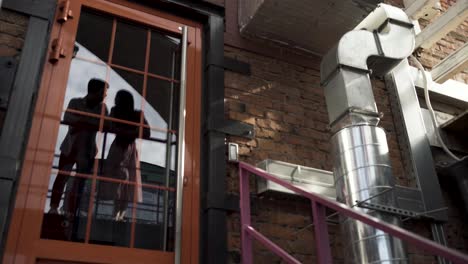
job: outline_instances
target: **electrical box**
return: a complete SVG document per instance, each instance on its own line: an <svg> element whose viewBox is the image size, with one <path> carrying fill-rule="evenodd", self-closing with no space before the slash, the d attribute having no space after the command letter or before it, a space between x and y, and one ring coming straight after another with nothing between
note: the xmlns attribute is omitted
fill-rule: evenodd
<svg viewBox="0 0 468 264"><path fill-rule="evenodd" d="M267 159L257 164L257 167L264 170L273 175L289 182L307 191L320 194L332 199L336 199L336 195L334 179L332 172L285 162ZM273 182L257 177L257 191L259 194L267 192L277 192L295 194L295 193Z"/></svg>

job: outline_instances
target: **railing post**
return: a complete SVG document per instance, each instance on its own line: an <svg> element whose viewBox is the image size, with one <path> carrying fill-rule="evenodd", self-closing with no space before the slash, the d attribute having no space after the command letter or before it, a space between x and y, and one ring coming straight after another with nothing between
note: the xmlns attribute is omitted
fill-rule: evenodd
<svg viewBox="0 0 468 264"><path fill-rule="evenodd" d="M315 236L316 249L317 253L318 263L323 264L327 264L332 263L329 240L328 229L326 221L326 207L312 200L311 202L313 217Z"/></svg>
<svg viewBox="0 0 468 264"><path fill-rule="evenodd" d="M241 163L239 163L240 190L240 202L241 224L241 236L242 258L242 264L249 264L253 263L253 258L252 237L248 234L247 229L251 224L250 213L250 202L249 179L249 173L243 169Z"/></svg>

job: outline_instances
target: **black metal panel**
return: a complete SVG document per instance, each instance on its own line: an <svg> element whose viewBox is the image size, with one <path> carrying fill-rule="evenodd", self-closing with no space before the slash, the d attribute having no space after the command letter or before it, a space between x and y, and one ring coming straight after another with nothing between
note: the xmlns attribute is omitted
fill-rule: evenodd
<svg viewBox="0 0 468 264"><path fill-rule="evenodd" d="M227 195L223 192L218 191L218 192L214 191L216 192L208 192L205 198L206 199L205 204L205 210L208 209L212 209L223 210L229 212L238 212L240 211L239 202L239 196L235 195Z"/></svg>
<svg viewBox="0 0 468 264"><path fill-rule="evenodd" d="M6 158L19 160L23 151L23 147L28 134L30 115L33 108L33 102L34 96L38 88L41 76L44 57L47 47L47 37L49 29L49 25L48 21L39 18L31 17L26 35L25 43L22 52L21 59L11 93L9 107L6 116L5 121L0 140L0 158ZM9 175L7 178L15 179L17 175Z"/></svg>
<svg viewBox="0 0 468 264"><path fill-rule="evenodd" d="M11 198L11 194L13 190L13 181L6 179L0 179L0 226L2 229L0 245L2 246L0 252L1 253L3 252L3 248L5 244L6 240L6 231L3 227L5 227L8 221L10 209ZM0 258L2 255L4 254L0 254Z"/></svg>
<svg viewBox="0 0 468 264"><path fill-rule="evenodd" d="M217 206L210 206L218 200L225 201L226 179L226 163L225 134L221 132L210 130L208 123L224 123L224 71L223 67L224 57L224 22L222 17L216 16L210 16L208 20L208 24L205 30L205 79L203 95L203 119L204 125L202 126L205 130L202 134L202 156L204 159L202 166L202 194L206 194L205 198L202 205L203 210L202 213L200 239L201 243L200 262L210 264L227 263L227 223L226 210Z"/></svg>
<svg viewBox="0 0 468 264"><path fill-rule="evenodd" d="M41 1L35 0L3 0L2 4L2 8L10 9L11 10L44 19L50 19L54 14L56 6L56 0L39 0Z"/></svg>
<svg viewBox="0 0 468 264"><path fill-rule="evenodd" d="M0 178L2 181L2 196L0 212L3 215L9 212L15 197L17 184L17 180L23 159L25 146L28 139L31 117L35 101L35 95L38 89L42 72L43 65L48 43L50 21L33 16L31 15L20 60L10 95L9 104L5 119L4 125L0 139ZM10 215L6 215L0 222L0 231L2 239L0 253L0 259L3 254L4 243ZM42 4L48 1L41 1Z"/></svg>
<svg viewBox="0 0 468 264"><path fill-rule="evenodd" d="M18 173L18 169L20 161L21 160L5 156L1 156L0 159L0 169L1 167L0 174L0 179L10 180L14 180L17 173Z"/></svg>
<svg viewBox="0 0 468 264"><path fill-rule="evenodd" d="M231 58L227 57L224 57L224 69L230 71L245 75L251 75L251 71L250 64Z"/></svg>
<svg viewBox="0 0 468 264"><path fill-rule="evenodd" d="M13 85L14 78L16 70L17 62L15 58L11 57L0 57L0 110L5 110L7 107L11 89Z"/></svg>
<svg viewBox="0 0 468 264"><path fill-rule="evenodd" d="M224 63L224 21L222 17L212 16L209 19L209 28L206 29L209 31L205 32L210 35L210 40L206 44L206 66L214 66L223 69ZM224 82L221 86L217 87L217 90L221 90L224 94ZM222 42L222 45L218 44Z"/></svg>
<svg viewBox="0 0 468 264"><path fill-rule="evenodd" d="M11 195L13 188L13 183L11 180L5 179L0 179L0 227L5 227L8 220L8 215L11 210L10 209ZM6 237L3 233L6 229L2 229L2 240L0 242L2 246L0 253L2 253L3 249L4 242L6 241ZM3 254L0 254L0 259L2 255Z"/></svg>
<svg viewBox="0 0 468 264"><path fill-rule="evenodd" d="M444 177L448 177L458 188L459 193L462 200L464 204L466 212L468 212L468 156L462 159L451 164L445 167L439 167L438 172Z"/></svg>

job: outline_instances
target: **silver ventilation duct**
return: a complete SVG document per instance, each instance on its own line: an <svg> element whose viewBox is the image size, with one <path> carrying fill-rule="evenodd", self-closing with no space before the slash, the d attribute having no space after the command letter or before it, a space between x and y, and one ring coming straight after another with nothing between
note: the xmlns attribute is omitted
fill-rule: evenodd
<svg viewBox="0 0 468 264"><path fill-rule="evenodd" d="M369 74L383 75L412 53L414 46L414 34L410 20L402 10L382 3L359 24L356 30L346 33L335 47L326 54L321 63L321 79L325 94L330 123L333 132L332 143L335 160L334 165L334 175L338 201L353 207L360 201L389 206L395 206L396 200L391 189L395 186L390 162L388 146L384 130L377 126L380 118L373 95ZM344 236L350 240L345 247L345 260L351 263L407 263L407 257L402 241L393 238L379 230L351 219L344 219L343 226ZM359 210L393 224L399 225L399 217L372 210L360 208Z"/></svg>

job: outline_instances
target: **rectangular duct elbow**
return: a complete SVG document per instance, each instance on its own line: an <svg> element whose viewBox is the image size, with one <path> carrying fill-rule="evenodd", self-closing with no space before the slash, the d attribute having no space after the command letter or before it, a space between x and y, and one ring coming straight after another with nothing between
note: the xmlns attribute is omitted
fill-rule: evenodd
<svg viewBox="0 0 468 264"><path fill-rule="evenodd" d="M350 31L343 36L335 47L330 50L324 57L321 63L321 82L325 88L325 92L331 125L349 109L359 109L374 115L378 113L375 103L369 79L369 73L380 76L387 73L401 61L412 53L414 46L414 33L409 19L401 9L381 3L378 8L374 11L357 26L358 30Z"/></svg>
<svg viewBox="0 0 468 264"><path fill-rule="evenodd" d="M323 84L336 69L343 66L358 69L364 71L378 73L379 75L384 74L391 70L399 61L406 58L413 52L415 40L413 26L411 22L404 12L400 9L386 4L380 4L377 9L368 15L354 30L347 33L340 39L336 46L329 51L324 57L321 64L321 80Z"/></svg>

